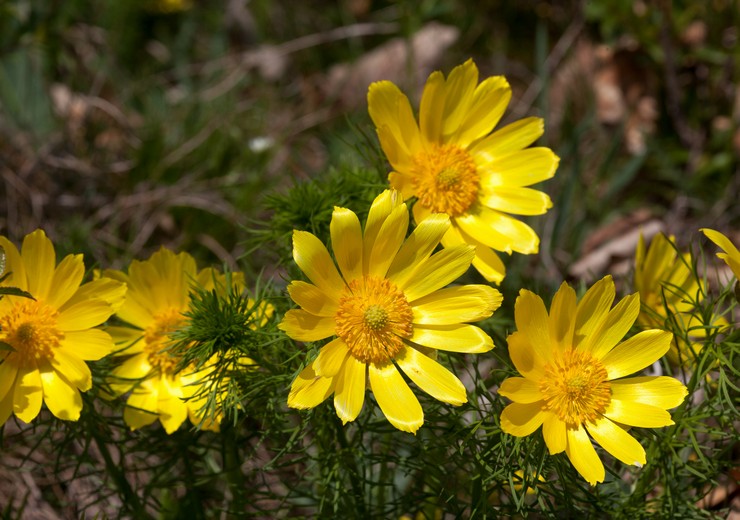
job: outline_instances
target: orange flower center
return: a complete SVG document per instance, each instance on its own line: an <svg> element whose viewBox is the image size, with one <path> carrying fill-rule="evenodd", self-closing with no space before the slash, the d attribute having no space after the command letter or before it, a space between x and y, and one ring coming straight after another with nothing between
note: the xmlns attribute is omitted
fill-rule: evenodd
<svg viewBox="0 0 740 520"><path fill-rule="evenodd" d="M362 362L381 364L393 359L403 346L403 338L410 337L413 329L412 324L413 312L404 294L389 280L373 276L366 276L353 280L345 289L339 301L339 308L335 316L336 326L336 334L347 344L352 355Z"/></svg>
<svg viewBox="0 0 740 520"><path fill-rule="evenodd" d="M445 213L454 217L465 213L468 209L477 199L479 188L479 177L476 165L469 153L455 145L449 144L440 146L435 146L430 150L421 152L414 157L411 169L412 181L419 203L436 213Z"/></svg>
<svg viewBox="0 0 740 520"><path fill-rule="evenodd" d="M576 428L585 422L595 422L605 411L611 400L610 384L607 380L608 375L605 367L588 353L569 349L544 368L545 373L540 383L540 390L546 402L546 408L554 413L571 428Z"/></svg>
<svg viewBox="0 0 740 520"><path fill-rule="evenodd" d="M149 364L162 373L169 374L173 373L177 363L179 360L165 349L171 344L170 335L182 325L185 319L178 309L173 308L165 311L154 316L154 322L144 331L144 352L146 353Z"/></svg>
<svg viewBox="0 0 740 520"><path fill-rule="evenodd" d="M15 355L20 365L25 366L36 363L43 359L53 358L55 349L59 347L64 337L64 333L58 329L58 311L45 303L24 298L13 306L8 313L0 318L0 340L10 345L15 351L7 355Z"/></svg>

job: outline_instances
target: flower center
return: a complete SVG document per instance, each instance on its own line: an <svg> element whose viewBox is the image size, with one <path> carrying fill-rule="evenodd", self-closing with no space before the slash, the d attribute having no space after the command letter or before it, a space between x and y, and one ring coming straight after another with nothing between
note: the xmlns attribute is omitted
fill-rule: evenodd
<svg viewBox="0 0 740 520"><path fill-rule="evenodd" d="M420 204L436 213L446 213L453 217L463 214L477 199L479 188L479 177L476 165L469 153L455 145L434 146L430 151L423 151L414 157L411 169L412 177L412 182Z"/></svg>
<svg viewBox="0 0 740 520"><path fill-rule="evenodd" d="M335 316L336 326L336 334L347 344L352 355L359 360L366 363L382 364L392 359L401 349L403 345L402 338L411 337L413 312L404 294L387 279L373 276L366 276L353 280L345 289L339 301L339 308Z"/></svg>
<svg viewBox="0 0 740 520"><path fill-rule="evenodd" d="M578 428L583 422L595 422L605 411L611 400L610 384L607 380L607 372L604 366L587 352L582 352L570 349L544 368L544 376L540 383L540 389L545 400L547 409L553 412L572 429Z"/></svg>
<svg viewBox="0 0 740 520"><path fill-rule="evenodd" d="M24 299L14 305L9 312L0 318L0 339L12 346L15 351L7 355L16 355L20 365L27 365L35 363L43 359L53 358L55 349L59 347L65 336L63 332L58 329L58 311L45 303L28 299Z"/></svg>
<svg viewBox="0 0 740 520"><path fill-rule="evenodd" d="M147 328L144 333L144 339L145 343L144 348L149 364L163 373L170 374L174 372L178 359L165 350L169 345L170 341L170 334L174 332L178 327L182 325L185 319L179 310L173 308L154 316L154 323Z"/></svg>

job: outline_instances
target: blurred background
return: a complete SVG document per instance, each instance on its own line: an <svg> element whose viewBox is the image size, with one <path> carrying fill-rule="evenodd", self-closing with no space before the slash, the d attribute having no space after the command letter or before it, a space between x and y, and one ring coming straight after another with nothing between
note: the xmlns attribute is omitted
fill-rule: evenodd
<svg viewBox="0 0 740 520"><path fill-rule="evenodd" d="M562 158L557 175L539 188L551 195L555 207L546 215L527 220L541 236L540 255L507 257L508 274L501 288L510 304L520 287L553 290L564 279L589 282L607 273L628 275L639 234L671 233L682 248L699 243L699 227L713 227L740 244L740 0L655 0L537 1L465 0L346 0L301 2L282 0L0 0L0 233L17 243L29 232L41 226L56 244L58 255L83 252L88 267L121 268L165 246L193 254L202 265L221 264L246 271L249 279L260 272L281 279L276 264L287 261L291 227L321 221L326 228L333 205L372 201L388 170L367 112L366 95L369 83L386 78L398 84L417 104L426 76L435 69L446 73L472 56L484 76L505 74L513 88L513 98L502 125L527 116L544 116L547 130L539 143L552 148ZM8 496L23 496L26 512L57 519L52 503L72 503L96 490L94 481L49 477L45 471L19 472L20 458L0 471L0 489ZM49 448L30 447L12 455L42 461L50 458ZM325 188L325 196L291 186ZM503 327L495 340L502 345Z"/></svg>
<svg viewBox="0 0 740 520"><path fill-rule="evenodd" d="M547 130L540 144L553 148L562 160L556 177L542 186L556 203L548 216L530 220L542 238L541 254L509 266L510 271L549 279L594 278L633 254L639 228L649 235L661 229L677 235L682 246L704 225L723 230L737 243L740 140L740 2L735 0L639 2L634 0L477 2L475 8L463 0L290 2L270 0L128 0L124 2L77 0L3 0L0 4L0 231L16 242L33 229L43 227L63 252L84 252L88 262L119 268L134 258L144 258L163 245L189 251L202 261L257 271L264 268L264 255L248 255L251 224L269 216L263 195L322 175L328 170L375 169L382 183L386 169L365 104L368 83L385 78L396 82L417 102L424 80L432 70L448 71L472 56L483 76L505 74L515 92L502 124L533 114L546 118Z"/></svg>

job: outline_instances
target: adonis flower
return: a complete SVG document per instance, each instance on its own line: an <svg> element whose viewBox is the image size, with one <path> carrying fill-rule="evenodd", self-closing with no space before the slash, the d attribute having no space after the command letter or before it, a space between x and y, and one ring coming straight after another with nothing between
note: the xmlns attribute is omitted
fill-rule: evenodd
<svg viewBox="0 0 740 520"><path fill-rule="evenodd" d="M611 309L616 294L613 282L608 276L590 288L578 304L574 290L564 282L553 298L549 314L541 298L527 290L522 290L515 303L516 332L508 337L509 354L521 376L505 379L498 392L513 401L502 413L501 426L504 432L520 437L530 435L540 427L550 454L565 452L577 471L592 485L604 480L605 470L592 444L591 438L624 464L643 466L646 462L645 450L625 427L660 427L674 424L667 409L680 405L687 393L686 388L676 379L664 376L624 377L649 366L665 354L671 343L672 333L658 330L644 331L620 343L637 318L640 308L639 296L635 294L626 297Z"/></svg>
<svg viewBox="0 0 740 520"><path fill-rule="evenodd" d="M667 237L661 233L655 236L647 249L641 235L635 257L634 287L639 293L641 304L641 311L637 320L641 326L665 329L670 325L665 322L669 319L697 340L691 346L696 352L704 344L699 340L707 335L707 329L703 326L696 308L706 293L703 283L692 268L690 253L679 254L673 237ZM686 356L689 346L683 340L677 339L679 347L673 342L668 354L671 361L675 362L691 360ZM714 325L725 325L726 321L718 318ZM683 355L679 357L679 349Z"/></svg>
<svg viewBox="0 0 740 520"><path fill-rule="evenodd" d="M110 331L123 349L119 354L132 355L112 372L111 386L118 394L131 391L124 414L124 421L133 429L141 428L159 419L167 433L172 433L189 417L192 423L204 429L218 430L220 415L217 410L216 420L206 420L201 414L204 398L187 399L202 393L199 382L211 372L217 360L214 355L198 372L195 368L176 371L179 359L167 350L172 344L171 335L186 324L184 313L188 311L192 291L196 286L208 290L226 290L226 278L211 268L197 270L194 259L186 253L176 254L163 248L145 261L132 261L127 274L119 271L106 271L103 275L126 282L129 288L127 300L115 315L133 327L109 327ZM243 275L234 273L233 280L237 287L243 287Z"/></svg>
<svg viewBox="0 0 740 520"><path fill-rule="evenodd" d="M468 323L488 318L500 305L502 298L498 290L482 285L445 287L469 269L475 248L464 244L432 253L451 225L448 216L441 214L431 216L420 223L405 242L409 217L407 208L396 191L385 191L373 202L363 231L356 215L348 209L335 207L330 226L331 238L338 271L328 251L318 238L308 232L293 231L293 254L295 261L311 282L293 281L288 287L289 295L302 308L288 311L279 327L292 338L301 341L316 341L335 336L293 382L288 400L288 406L301 409L313 408L333 394L335 410L344 423L355 420L362 408L368 383L384 415L398 429L414 433L423 423L423 412L417 399L402 376L400 370L420 388L438 400L455 405L467 402L466 391L459 379L435 360L436 350L472 353L486 352L494 347L491 338L479 328Z"/></svg>
<svg viewBox="0 0 740 520"><path fill-rule="evenodd" d="M704 228L700 230L713 242L725 252L717 253L717 256L725 261L730 268L737 279L740 280L740 252L738 249L726 236L719 232L711 229Z"/></svg>
<svg viewBox="0 0 740 520"><path fill-rule="evenodd" d="M88 391L92 386L91 372L85 361L97 360L114 351L114 344L108 333L96 328L108 319L122 302L126 291L125 285L111 280L99 280L82 284L85 269L82 255L67 255L57 266L54 246L42 230L37 230L25 237L20 251L5 237L0 237L0 246L6 253L6 272L11 274L1 282L3 287L15 287L30 294L33 298L5 295L0 301L0 340L5 348L0 351L0 425L4 424L12 413L28 424L38 415L43 401L56 417L66 420L78 420L82 406L80 391Z"/></svg>
<svg viewBox="0 0 740 520"><path fill-rule="evenodd" d="M487 280L499 283L506 275L503 263L493 250L529 254L538 253L539 238L531 227L510 215L543 215L553 204L545 193L527 187L554 176L559 159L550 149L542 147L528 148L544 131L543 119L531 117L521 120L490 133L500 120L511 98L511 88L503 76L490 77L478 84L478 70L472 59L453 69L446 80L440 71L431 74L424 88L417 124L408 98L390 81L372 83L368 95L369 113L376 127L381 146L394 170L389 175L390 186L402 192L404 200L417 197L412 211L417 224L436 212L448 214L452 224L441 242L446 247L468 244L476 247L474 266Z"/></svg>

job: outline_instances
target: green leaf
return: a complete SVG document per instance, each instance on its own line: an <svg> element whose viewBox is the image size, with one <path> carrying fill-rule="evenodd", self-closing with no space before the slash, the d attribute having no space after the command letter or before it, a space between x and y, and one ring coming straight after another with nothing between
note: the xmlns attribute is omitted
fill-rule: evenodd
<svg viewBox="0 0 740 520"><path fill-rule="evenodd" d="M35 299L31 294L16 287L0 287L0 295L4 295L17 296L29 298L35 300Z"/></svg>
<svg viewBox="0 0 740 520"><path fill-rule="evenodd" d="M6 258L4 249L1 245L0 248L0 275L4 275L3 274L5 270L6 262Z"/></svg>
<svg viewBox="0 0 740 520"><path fill-rule="evenodd" d="M17 350L11 346L13 345L11 345L2 341L0 341L0 351L9 351L14 352Z"/></svg>

